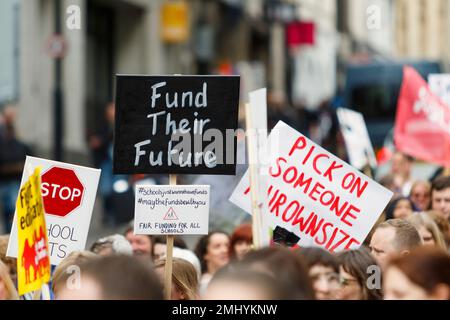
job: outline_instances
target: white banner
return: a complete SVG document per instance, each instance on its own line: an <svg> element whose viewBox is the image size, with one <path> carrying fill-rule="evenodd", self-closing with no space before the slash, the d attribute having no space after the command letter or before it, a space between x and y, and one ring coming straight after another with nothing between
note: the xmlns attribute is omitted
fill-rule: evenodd
<svg viewBox="0 0 450 320"><path fill-rule="evenodd" d="M144 185L136 185L135 211L134 230L135 234L164 235L181 235L185 234L194 235L208 234L210 186L192 185L166 186Z"/></svg>
<svg viewBox="0 0 450 320"><path fill-rule="evenodd" d="M41 167L41 175L42 183L41 188L44 204L46 224L48 233L50 260L52 265L57 265L68 255L73 251L84 250L86 243L94 204L101 170L27 156L21 182L22 186L29 176L28 169L33 172L35 167ZM17 257L17 227L15 214L6 256Z"/></svg>
<svg viewBox="0 0 450 320"><path fill-rule="evenodd" d="M297 245L301 247L321 247L331 252L358 248L363 242L380 215L391 198L393 193L364 175L354 168L308 139L299 132L280 121L272 131L269 137L269 143L272 151L269 157L271 165L268 172L268 187L267 191L270 223L273 230L279 229L286 233L292 233L299 239L292 246ZM229 200L249 213L251 206L250 199L248 171L244 176Z"/></svg>

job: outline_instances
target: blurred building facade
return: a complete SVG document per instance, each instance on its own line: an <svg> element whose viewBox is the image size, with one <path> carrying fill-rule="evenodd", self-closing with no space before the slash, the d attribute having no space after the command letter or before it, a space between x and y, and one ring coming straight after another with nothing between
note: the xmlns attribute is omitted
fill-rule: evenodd
<svg viewBox="0 0 450 320"><path fill-rule="evenodd" d="M342 44L347 47L342 49L349 55L359 52L369 51L391 59L425 59L436 60L445 63L450 59L450 50L447 45L450 28L450 0L338 0L338 28L342 36Z"/></svg>
<svg viewBox="0 0 450 320"><path fill-rule="evenodd" d="M62 61L62 88L64 96L64 137L63 146L72 154L87 154L86 136L96 129L96 125L104 120L103 110L107 102L113 100L114 92L114 73L151 73L156 74L164 72L164 51L159 37L157 20L159 16L158 1L133 0L128 1L64 0L61 6L62 33L67 43L67 51ZM46 45L54 31L53 27L55 18L54 0L41 0L37 1L20 1L20 66L19 131L22 137L44 154L52 149L53 110L52 89L54 85L54 75L53 60L49 55ZM69 5L77 5L81 10L81 30L66 28L66 19L70 16L65 12Z"/></svg>
<svg viewBox="0 0 450 320"><path fill-rule="evenodd" d="M397 55L412 58L424 58L438 60L443 60L446 64L450 57L450 49L448 45L450 26L450 1L446 0L414 0L412 1L402 0L395 1L396 11L395 35L397 40L396 45Z"/></svg>
<svg viewBox="0 0 450 320"><path fill-rule="evenodd" d="M64 144L67 162L75 157L79 163L88 154L87 137L95 131L104 119L103 111L106 104L114 99L114 75L118 73L135 74L181 74L241 73L241 96L244 101L248 91L265 86L280 100L293 105L314 110L324 101L332 99L339 86L345 85L345 79L340 79L338 70L348 62L366 63L371 60L386 61L405 58L438 60L445 65L450 59L450 48L446 45L450 27L450 0L189 0L61 0L62 33L68 48L62 62L62 86L64 97ZM54 60L50 57L48 43L54 30L54 0L1 0L0 5L0 20L9 27L1 29L0 33L5 40L0 47L0 102L12 100L19 104L18 130L21 137L36 148L38 154L50 156L53 145L53 115ZM189 23L188 40L171 43L162 39L161 6L175 2L184 2L188 6ZM305 42L293 45L288 35L289 25L301 22L312 31L312 37ZM81 10L81 30L65 27L69 15L65 10L71 5L77 5Z"/></svg>

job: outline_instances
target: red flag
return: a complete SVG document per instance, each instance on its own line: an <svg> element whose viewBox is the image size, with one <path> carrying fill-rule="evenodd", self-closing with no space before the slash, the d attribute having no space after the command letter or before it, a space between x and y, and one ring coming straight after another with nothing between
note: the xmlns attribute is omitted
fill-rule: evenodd
<svg viewBox="0 0 450 320"><path fill-rule="evenodd" d="M395 144L397 149L416 158L444 166L450 166L450 108L445 105L439 98L432 93L424 79L411 67L405 66L403 70L403 81L398 101L394 135Z"/></svg>

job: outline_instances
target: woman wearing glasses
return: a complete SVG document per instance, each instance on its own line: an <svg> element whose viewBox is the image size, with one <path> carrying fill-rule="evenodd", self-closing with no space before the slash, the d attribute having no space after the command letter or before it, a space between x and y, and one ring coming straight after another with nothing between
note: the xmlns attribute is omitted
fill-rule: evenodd
<svg viewBox="0 0 450 320"><path fill-rule="evenodd" d="M308 273L312 283L313 288L315 292L316 299L321 300L336 300L339 287L339 267L335 256L323 249L319 248L307 248L296 249L294 252L302 258L308 269Z"/></svg>
<svg viewBox="0 0 450 320"><path fill-rule="evenodd" d="M338 299L343 300L378 300L382 299L381 284L381 270L374 259L366 249L360 248L361 249L342 252L337 255L339 266L340 289L337 295Z"/></svg>

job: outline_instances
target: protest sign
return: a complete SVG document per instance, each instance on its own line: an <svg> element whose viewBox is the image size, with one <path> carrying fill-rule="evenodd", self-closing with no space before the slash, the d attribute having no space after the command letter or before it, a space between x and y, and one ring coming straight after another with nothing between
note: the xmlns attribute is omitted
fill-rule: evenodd
<svg viewBox="0 0 450 320"><path fill-rule="evenodd" d="M205 174L234 175L236 167L236 139L235 132L238 122L239 76L136 76L118 75L116 93L116 113L113 168L115 173L124 174L142 173L153 174Z"/></svg>
<svg viewBox="0 0 450 320"><path fill-rule="evenodd" d="M299 132L280 121L274 128L269 137L270 154L269 159L271 164L268 170L268 187L267 192L269 212L269 223L274 230L278 227L285 229L283 233L291 232L300 239L295 243L290 246L311 247L321 247L331 252L357 248L361 245L374 224L392 196L392 192L383 187L305 137ZM230 200L244 210L250 213L249 178L248 171L244 176L232 195ZM295 237L289 236L289 243Z"/></svg>
<svg viewBox="0 0 450 320"><path fill-rule="evenodd" d="M42 180L41 190L43 198L49 243L50 260L52 265L58 265L60 261L73 251L81 250L85 249L86 242L100 174L100 170L59 162L26 156L25 168L30 165L31 168L42 167L41 181ZM17 257L17 235L16 218L13 225L8 246L7 255L13 257ZM21 185L25 183L27 175L23 174L22 178Z"/></svg>
<svg viewBox="0 0 450 320"><path fill-rule="evenodd" d="M430 89L432 93L439 97L446 105L449 109L450 107L450 74L432 74L428 75L428 84Z"/></svg>
<svg viewBox="0 0 450 320"><path fill-rule="evenodd" d="M352 110L344 108L337 108L337 114L341 129L342 135L343 135L350 163L354 167L361 170L368 165L372 168L376 168L377 164L375 155L369 136L365 122L362 114Z"/></svg>
<svg viewBox="0 0 450 320"><path fill-rule="evenodd" d="M426 161L447 167L450 166L450 109L436 96L432 93L424 79L412 68L412 67L406 66L403 71L403 81L398 101L394 133L394 139L396 148L405 153L418 159Z"/></svg>
<svg viewBox="0 0 450 320"><path fill-rule="evenodd" d="M17 227L16 231L17 233L16 244L18 248L17 271L19 296L40 289L42 285L50 281L50 265L45 217L43 206L43 201L41 193L40 168L36 168L33 174L22 184L17 198L16 207L16 215L15 220Z"/></svg>
<svg viewBox="0 0 450 320"><path fill-rule="evenodd" d="M208 233L209 199L210 190L209 186L203 186L197 185L193 186L179 185L164 186L148 185L136 185L135 211L134 230L135 234L164 235L199 235Z"/></svg>
<svg viewBox="0 0 450 320"><path fill-rule="evenodd" d="M267 184L267 178L265 174L267 168L263 167L268 165L267 160L267 103L267 90L264 88L249 93L249 104L246 105L246 125L248 144L248 152L249 166L250 182L253 187L251 192L252 206L252 223L253 243L256 249L270 245L269 225L266 218L268 210L266 194Z"/></svg>

